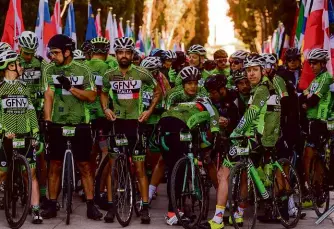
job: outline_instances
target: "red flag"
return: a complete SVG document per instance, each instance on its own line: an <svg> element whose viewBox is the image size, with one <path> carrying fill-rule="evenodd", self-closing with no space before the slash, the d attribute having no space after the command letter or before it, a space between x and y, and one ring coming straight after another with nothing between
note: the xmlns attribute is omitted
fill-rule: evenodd
<svg viewBox="0 0 334 229"><path fill-rule="evenodd" d="M56 26L57 34L62 34L62 28L61 15L60 0L56 0L56 2L54 8L54 12L51 18L52 24L54 24Z"/></svg>
<svg viewBox="0 0 334 229"><path fill-rule="evenodd" d="M9 43L14 50L18 51L17 37L25 30L24 27L22 16L21 5L21 0L11 0L9 6L6 17L4 30L3 35L1 41Z"/></svg>
<svg viewBox="0 0 334 229"><path fill-rule="evenodd" d="M97 12L98 12L96 16L95 25L97 33L97 36L101 37L102 35L102 31L101 22L100 15L101 9L98 9Z"/></svg>
<svg viewBox="0 0 334 229"><path fill-rule="evenodd" d="M118 29L118 36L119 38L124 37L124 34L122 22L123 18L120 18Z"/></svg>
<svg viewBox="0 0 334 229"><path fill-rule="evenodd" d="M324 32L322 24L322 20L324 7L324 0L314 0L312 7L311 12L308 18L305 31L304 46L303 53L305 58L310 50L317 48L322 48L324 40ZM303 69L299 84L299 89L305 90L313 80L315 76L312 71L310 66L307 61L304 61Z"/></svg>

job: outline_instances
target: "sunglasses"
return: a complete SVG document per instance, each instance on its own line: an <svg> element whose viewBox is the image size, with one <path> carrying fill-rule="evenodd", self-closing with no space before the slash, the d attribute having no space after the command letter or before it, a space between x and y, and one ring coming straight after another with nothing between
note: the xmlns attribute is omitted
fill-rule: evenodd
<svg viewBox="0 0 334 229"><path fill-rule="evenodd" d="M228 62L232 65L233 64L237 65L243 63L240 61L237 60L233 61Z"/></svg>

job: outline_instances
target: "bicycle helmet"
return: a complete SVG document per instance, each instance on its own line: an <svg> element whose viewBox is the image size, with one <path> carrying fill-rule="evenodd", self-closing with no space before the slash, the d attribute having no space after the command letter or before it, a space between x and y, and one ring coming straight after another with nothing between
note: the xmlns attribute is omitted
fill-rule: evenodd
<svg viewBox="0 0 334 229"><path fill-rule="evenodd" d="M104 54L109 52L110 50L110 44L109 40L103 37L96 37L91 40L92 47L91 51L94 53L102 53Z"/></svg>
<svg viewBox="0 0 334 229"><path fill-rule="evenodd" d="M74 50L73 53L73 59L76 60L85 60L85 56L83 52L81 50L77 49L78 50Z"/></svg>
<svg viewBox="0 0 334 229"><path fill-rule="evenodd" d="M246 58L249 53L247 51L241 50L237 50L237 51L233 53L230 57L231 58L243 60L247 59Z"/></svg>
<svg viewBox="0 0 334 229"><path fill-rule="evenodd" d="M319 48L314 48L316 49L312 49L307 55L307 60L311 60L324 61L328 61L329 59L329 55L328 50Z"/></svg>
<svg viewBox="0 0 334 229"><path fill-rule="evenodd" d="M140 66L148 70L152 71L158 69L162 67L162 62L161 64L160 58L156 57L147 57L141 62Z"/></svg>
<svg viewBox="0 0 334 229"><path fill-rule="evenodd" d="M204 86L207 91L215 90L217 91L221 88L226 86L227 82L227 79L225 75L223 74L216 74L207 78L207 80L205 82Z"/></svg>
<svg viewBox="0 0 334 229"><path fill-rule="evenodd" d="M161 49L156 48L152 50L151 51L149 55L151 57L157 57L164 58L166 54L165 55L165 51Z"/></svg>
<svg viewBox="0 0 334 229"><path fill-rule="evenodd" d="M277 61L276 57L272 54L265 53L260 55L265 59L266 64L271 64L273 65L277 63Z"/></svg>
<svg viewBox="0 0 334 229"><path fill-rule="evenodd" d="M201 56L205 56L206 54L206 49L201 45L195 44L197 45L193 45L189 48L188 53L189 54L197 54Z"/></svg>
<svg viewBox="0 0 334 229"><path fill-rule="evenodd" d="M247 79L246 72L243 70L237 70L233 72L232 75L234 83L235 84L236 84L240 81L244 79Z"/></svg>
<svg viewBox="0 0 334 229"><path fill-rule="evenodd" d="M135 50L135 46L133 40L131 38L127 37L123 37L121 38L116 38L114 44L113 49L114 47L115 52L117 52L119 50L129 50L133 51Z"/></svg>
<svg viewBox="0 0 334 229"><path fill-rule="evenodd" d="M18 38L18 42L21 48L26 52L30 53L34 53L38 46L38 39L35 33L30 31L25 31L21 33L21 34Z"/></svg>
<svg viewBox="0 0 334 229"><path fill-rule="evenodd" d="M214 56L214 59L223 58L227 58L228 56L227 52L224 50L220 49L216 51L213 56Z"/></svg>
<svg viewBox="0 0 334 229"><path fill-rule="evenodd" d="M285 59L299 59L301 58L301 54L299 50L300 49L294 48L289 48L289 50L288 48L284 54Z"/></svg>
<svg viewBox="0 0 334 229"><path fill-rule="evenodd" d="M11 47L8 43L4 42L0 42L0 53L5 52L3 51L11 50Z"/></svg>
<svg viewBox="0 0 334 229"><path fill-rule="evenodd" d="M265 67L265 61L264 57L263 57L260 55L255 53L253 54L248 55L244 62L244 68L246 68L256 66Z"/></svg>
<svg viewBox="0 0 334 229"><path fill-rule="evenodd" d="M11 50L6 50L8 51L5 51L1 53L0 54L0 70L6 69L9 63L16 61L18 59L18 55L15 51Z"/></svg>
<svg viewBox="0 0 334 229"><path fill-rule="evenodd" d="M177 55L174 51L170 50L169 50L165 52L165 59L168 60L176 60L177 59Z"/></svg>
<svg viewBox="0 0 334 229"><path fill-rule="evenodd" d="M73 40L69 37L65 35L61 34L56 34L58 35L53 36L50 40L48 44L48 48L50 49L57 48L61 50L62 50L63 54L66 50L69 50L73 52L75 48L75 44Z"/></svg>
<svg viewBox="0 0 334 229"><path fill-rule="evenodd" d="M183 68L180 73L180 75L182 79L182 83L184 83L192 81L196 81L200 80L200 72L197 68L192 66L188 66L188 67Z"/></svg>
<svg viewBox="0 0 334 229"><path fill-rule="evenodd" d="M81 50L85 53L90 53L92 50L92 42L91 44L90 40L87 40L86 42L85 40L81 46Z"/></svg>

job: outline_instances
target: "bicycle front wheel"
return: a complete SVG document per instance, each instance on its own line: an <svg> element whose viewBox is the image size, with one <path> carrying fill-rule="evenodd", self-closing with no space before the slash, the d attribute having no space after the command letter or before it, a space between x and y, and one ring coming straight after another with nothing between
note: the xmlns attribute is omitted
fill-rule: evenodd
<svg viewBox="0 0 334 229"><path fill-rule="evenodd" d="M292 228L296 226L300 218L301 211L302 205L301 206L302 199L302 195L300 182L296 171L288 159L282 158L277 161L281 168L275 166L275 169L273 171L273 197L274 203L278 217L280 220L282 225L287 228ZM292 218L289 215L289 213L294 213Z"/></svg>
<svg viewBox="0 0 334 229"><path fill-rule="evenodd" d="M188 157L183 157L176 163L173 169L171 179L171 199L174 211L178 219L178 222L185 228L190 229L196 227L201 220L204 213L205 199L205 192L204 187L201 176L199 170L195 165L192 171L191 162Z"/></svg>
<svg viewBox="0 0 334 229"><path fill-rule="evenodd" d="M239 162L233 167L230 172L228 190L228 196L230 212L231 215L228 223L232 223L236 229L242 228L240 227L254 229L256 224L258 204L257 201L257 193L256 188L252 179L248 177L247 170L248 172L247 164L243 162Z"/></svg>
<svg viewBox="0 0 334 229"><path fill-rule="evenodd" d="M116 217L119 223L124 227L129 225L133 213L134 201L134 188L133 183L130 172L130 166L128 161L125 155L120 155L115 161L115 165L114 165L112 177L113 199L114 203L116 203Z"/></svg>
<svg viewBox="0 0 334 229"><path fill-rule="evenodd" d="M67 153L66 156L65 161L66 159L65 167L64 182L65 186L63 188L63 194L65 198L66 204L66 224L69 225L70 223L70 215L72 212L72 207L73 187L74 182L73 173L73 160L72 155L71 153Z"/></svg>
<svg viewBox="0 0 334 229"><path fill-rule="evenodd" d="M10 166L7 175L5 186L4 201L4 205L6 218L11 228L19 228L23 225L25 221L30 207L32 190L32 179L31 170L28 163L26 158L22 155L17 154L12 164Z"/></svg>

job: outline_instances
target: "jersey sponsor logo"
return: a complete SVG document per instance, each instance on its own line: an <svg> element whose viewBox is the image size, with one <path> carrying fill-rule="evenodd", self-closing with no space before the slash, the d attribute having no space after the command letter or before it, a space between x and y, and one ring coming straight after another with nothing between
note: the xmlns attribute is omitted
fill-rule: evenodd
<svg viewBox="0 0 334 229"><path fill-rule="evenodd" d="M142 83L141 80L123 80L121 81L110 81L111 88L113 91L113 93L117 94L118 99L138 99L141 86Z"/></svg>
<svg viewBox="0 0 334 229"><path fill-rule="evenodd" d="M15 95L11 95L4 98L2 98L2 107L5 109L13 109L24 108L28 108L29 103L28 102L28 98L24 96Z"/></svg>
<svg viewBox="0 0 334 229"><path fill-rule="evenodd" d="M153 92L143 92L142 95L142 99L144 106L149 107L153 98Z"/></svg>
<svg viewBox="0 0 334 229"><path fill-rule="evenodd" d="M39 80L41 77L41 71L33 69L25 69L21 77L22 80L26 81Z"/></svg>
<svg viewBox="0 0 334 229"><path fill-rule="evenodd" d="M312 94L318 89L319 83L317 82L313 82L310 87L310 94Z"/></svg>
<svg viewBox="0 0 334 229"><path fill-rule="evenodd" d="M280 99L278 95L271 95L268 100L267 103L267 105L275 106L279 106L280 104Z"/></svg>
<svg viewBox="0 0 334 229"><path fill-rule="evenodd" d="M79 86L83 85L84 80L84 76L68 76L67 79L68 77L70 81L72 86ZM60 75L52 75L53 81L54 84L58 84L58 85L60 84L58 80L57 81L57 77Z"/></svg>
<svg viewBox="0 0 334 229"><path fill-rule="evenodd" d="M103 78L103 77L99 75L94 75L94 81L96 86L102 86L103 84L103 80L102 82Z"/></svg>

